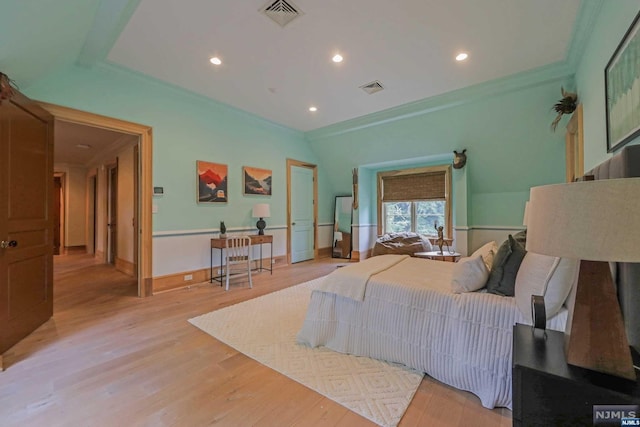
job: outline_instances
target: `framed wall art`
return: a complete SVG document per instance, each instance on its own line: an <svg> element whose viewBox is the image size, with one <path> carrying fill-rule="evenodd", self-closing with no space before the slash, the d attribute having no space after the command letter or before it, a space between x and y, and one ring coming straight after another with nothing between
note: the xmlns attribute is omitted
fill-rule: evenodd
<svg viewBox="0 0 640 427"><path fill-rule="evenodd" d="M228 170L227 165L202 161L197 161L197 199L199 203L225 203L228 201L227 186L227 180Z"/></svg>
<svg viewBox="0 0 640 427"><path fill-rule="evenodd" d="M611 58L605 69L606 120L607 126L607 151L611 152L620 148L640 135L640 12L636 17Z"/></svg>
<svg viewBox="0 0 640 427"><path fill-rule="evenodd" d="M243 186L245 195L265 195L269 196L272 195L272 170L243 166Z"/></svg>

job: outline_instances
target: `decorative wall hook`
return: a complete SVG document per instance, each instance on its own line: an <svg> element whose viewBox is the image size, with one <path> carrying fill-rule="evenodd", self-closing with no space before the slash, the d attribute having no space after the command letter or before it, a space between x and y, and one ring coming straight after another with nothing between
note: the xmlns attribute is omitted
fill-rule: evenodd
<svg viewBox="0 0 640 427"><path fill-rule="evenodd" d="M559 122L564 114L570 114L574 112L577 107L577 93L572 93L565 91L563 87L561 87L561 93L563 98L556 103L552 108L558 114L551 124L551 129L555 132L557 126Z"/></svg>
<svg viewBox="0 0 640 427"><path fill-rule="evenodd" d="M453 169L460 169L464 167L466 163L467 159L467 157L465 153L467 149L463 149L463 151L459 153L455 150L454 151Z"/></svg>

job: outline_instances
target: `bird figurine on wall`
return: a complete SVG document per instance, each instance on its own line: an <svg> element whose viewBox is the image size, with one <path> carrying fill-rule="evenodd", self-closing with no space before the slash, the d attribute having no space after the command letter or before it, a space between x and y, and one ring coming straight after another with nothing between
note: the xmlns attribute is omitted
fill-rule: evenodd
<svg viewBox="0 0 640 427"><path fill-rule="evenodd" d="M467 149L463 149L463 151L459 153L455 150L454 151L453 169L460 169L464 167L466 163L467 159L467 157L465 153Z"/></svg>
<svg viewBox="0 0 640 427"><path fill-rule="evenodd" d="M573 93L565 91L563 87L561 87L561 94L564 97L551 108L558 113L558 114L551 124L551 129L555 132L557 125L561 119L564 114L570 114L574 112L577 107L577 93Z"/></svg>

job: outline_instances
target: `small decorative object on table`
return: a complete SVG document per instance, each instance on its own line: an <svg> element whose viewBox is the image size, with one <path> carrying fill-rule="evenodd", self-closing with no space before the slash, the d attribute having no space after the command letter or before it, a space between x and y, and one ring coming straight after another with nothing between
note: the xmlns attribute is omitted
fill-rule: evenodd
<svg viewBox="0 0 640 427"><path fill-rule="evenodd" d="M226 227L223 220L222 222L221 220L220 225L220 238L226 238Z"/></svg>
<svg viewBox="0 0 640 427"><path fill-rule="evenodd" d="M434 228L436 229L438 238L437 239L436 243L439 248L439 252L442 256L443 252L444 241L443 230L443 226L438 226L437 220L434 224Z"/></svg>

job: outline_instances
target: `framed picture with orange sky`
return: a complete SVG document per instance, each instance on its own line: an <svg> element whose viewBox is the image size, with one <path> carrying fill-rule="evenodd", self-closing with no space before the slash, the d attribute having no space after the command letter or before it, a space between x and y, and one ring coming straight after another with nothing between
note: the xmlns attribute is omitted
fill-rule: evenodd
<svg viewBox="0 0 640 427"><path fill-rule="evenodd" d="M243 169L243 179L244 195L261 195L272 196L272 171L270 170L245 166Z"/></svg>
<svg viewBox="0 0 640 427"><path fill-rule="evenodd" d="M228 166L224 164L213 163L204 161L197 161L197 199L198 203L225 203L228 201L227 186Z"/></svg>

